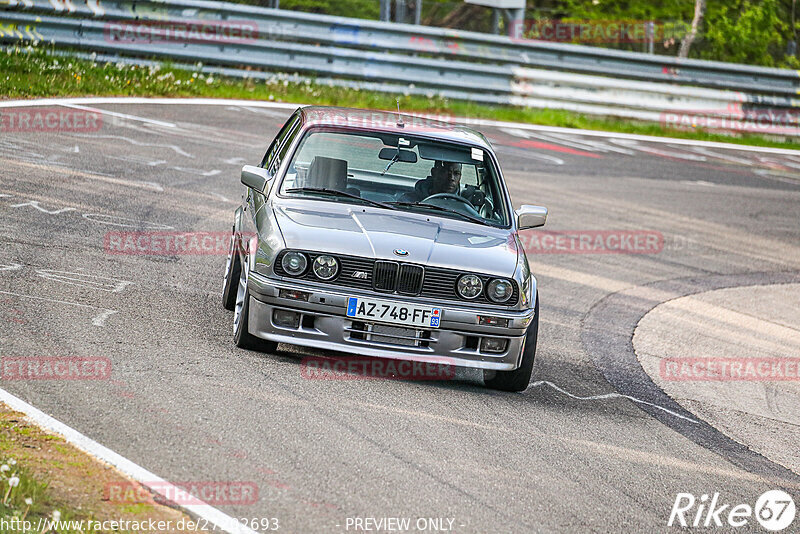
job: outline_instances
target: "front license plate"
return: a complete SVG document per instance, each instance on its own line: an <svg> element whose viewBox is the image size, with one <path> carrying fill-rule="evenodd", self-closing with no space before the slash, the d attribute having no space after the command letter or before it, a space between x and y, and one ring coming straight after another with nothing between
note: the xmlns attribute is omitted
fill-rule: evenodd
<svg viewBox="0 0 800 534"><path fill-rule="evenodd" d="M439 328L442 312L441 308L426 306L420 306L381 300L366 298L349 297L346 316L354 318L386 323L421 327L426 328Z"/></svg>

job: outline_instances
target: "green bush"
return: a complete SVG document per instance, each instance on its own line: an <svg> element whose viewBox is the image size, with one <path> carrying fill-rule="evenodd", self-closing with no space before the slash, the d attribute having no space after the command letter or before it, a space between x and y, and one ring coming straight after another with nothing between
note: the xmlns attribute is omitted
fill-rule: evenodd
<svg viewBox="0 0 800 534"><path fill-rule="evenodd" d="M280 0L280 8L285 9L316 13L328 14L358 18L369 19L378 19L380 16L380 4L379 0Z"/></svg>
<svg viewBox="0 0 800 534"><path fill-rule="evenodd" d="M791 0L708 0L704 20L689 57L766 66L797 68L798 58L787 54L788 44L794 37ZM695 0L667 0L659 2L643 2L632 0L546 0L530 7L528 17L548 15L553 18L592 20L653 20L661 22L681 22L688 26L693 20ZM680 42L676 40L657 43L655 52L670 55L676 55ZM642 46L633 45L618 45L618 48L642 50Z"/></svg>
<svg viewBox="0 0 800 534"><path fill-rule="evenodd" d="M778 0L729 1L725 3L712 3L709 7L705 21L703 39L698 43L696 57L740 63L768 66L778 66L787 62L789 58L784 58L791 33L790 14L785 12L784 8Z"/></svg>

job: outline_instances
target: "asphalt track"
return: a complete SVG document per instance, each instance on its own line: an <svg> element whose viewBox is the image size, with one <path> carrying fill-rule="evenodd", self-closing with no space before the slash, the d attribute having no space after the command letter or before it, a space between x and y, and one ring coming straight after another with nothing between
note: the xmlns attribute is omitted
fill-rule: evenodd
<svg viewBox="0 0 800 534"><path fill-rule="evenodd" d="M116 231L227 231L242 190L238 174L243 163L257 164L290 109L225 105L103 104L92 106L106 111L100 130L76 132L0 132L0 353L3 357L101 356L113 361L111 381L2 381L3 388L152 472L171 481L253 481L260 490L257 504L218 507L235 517L278 518L283 532L347 532L348 518L450 518L455 532L621 532L664 531L677 493L720 494L726 503L751 503L766 490L781 488L800 495L800 475L736 442L669 398L638 366L631 342L636 323L664 301L718 288L798 282L800 272L800 155L751 151L493 127L480 128L495 144L515 204L539 204L551 209L547 230L624 230L661 232L664 247L651 254L530 254L531 266L540 284L541 322L533 386L521 395L484 390L479 373L464 370L452 381L310 380L301 375L301 354L319 354L281 345L276 355L237 350L232 343L232 315L220 306L224 255L111 255L104 246L105 234ZM754 520L740 531L762 531Z"/></svg>

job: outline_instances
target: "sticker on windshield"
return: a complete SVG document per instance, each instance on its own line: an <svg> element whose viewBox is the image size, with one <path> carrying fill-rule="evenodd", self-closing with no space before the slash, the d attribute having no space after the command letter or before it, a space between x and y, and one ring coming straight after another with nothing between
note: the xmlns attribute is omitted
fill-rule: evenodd
<svg viewBox="0 0 800 534"><path fill-rule="evenodd" d="M479 161L483 161L484 155L484 153L482 149L472 148L471 153L472 159Z"/></svg>

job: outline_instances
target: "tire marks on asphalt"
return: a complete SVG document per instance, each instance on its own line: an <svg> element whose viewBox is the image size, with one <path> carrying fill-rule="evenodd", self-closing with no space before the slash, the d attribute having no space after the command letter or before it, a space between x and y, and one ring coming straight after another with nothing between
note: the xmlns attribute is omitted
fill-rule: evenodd
<svg viewBox="0 0 800 534"><path fill-rule="evenodd" d="M493 139L493 141L505 146L552 151L578 156L602 158L602 154L612 152L632 157L642 153L670 160L683 162L719 171L737 172L748 175L754 175L771 178L773 175L763 172L769 169L792 173L800 180L800 164L790 155L783 154L766 156L748 153L744 147L737 152L735 146L725 147L734 154L720 152L721 148L712 149L701 144L684 146L668 139L663 140L666 144L666 149L624 136L617 138L609 135L607 142L595 140L579 134L551 133L543 133L516 127L498 127L499 132L523 141L508 139ZM734 167L722 167L711 164L719 162L734 165ZM535 152L527 157L534 157Z"/></svg>
<svg viewBox="0 0 800 534"><path fill-rule="evenodd" d="M648 285L610 294L595 304L584 317L581 338L584 348L608 382L620 393L646 399L649 404L637 404L638 407L672 429L699 445L721 456L734 465L750 473L757 473L785 488L800 487L800 477L788 469L771 461L728 437L678 404L656 385L642 367L635 353L632 340L636 326L647 313L664 301L647 295L648 292L675 294L675 298L716 289L754 285L771 285L783 283L800 283L800 271L787 272L761 272L745 274L719 275L658 281ZM678 419L650 405L657 405L684 416ZM698 424L688 424L689 418L697 420Z"/></svg>
<svg viewBox="0 0 800 534"><path fill-rule="evenodd" d="M63 305L99 310L98 314L92 317L91 321L94 326L103 327L106 325L106 320L119 312L117 310L109 309L96 306L73 302L44 297L35 296L27 294L5 291L0 290L0 294L10 295L21 300L28 299L38 300Z"/></svg>
<svg viewBox="0 0 800 534"><path fill-rule="evenodd" d="M140 122L156 125L169 128L175 128L177 125L173 123L127 114L82 105L62 103L61 106L73 109L88 111L118 118Z"/></svg>
<svg viewBox="0 0 800 534"><path fill-rule="evenodd" d="M0 158L0 163L13 167L13 166L38 170L49 173L53 175L67 176L108 183L109 184L144 189L156 192L164 192L164 187L157 183L148 181L138 181L112 177L84 171L71 169L63 166L58 166L46 165L4 158Z"/></svg>
<svg viewBox="0 0 800 534"><path fill-rule="evenodd" d="M721 251L726 253L730 262L741 262L741 268L752 267L752 260L767 262L779 268L800 269L800 247L766 235L755 235L746 229L707 220L700 214L693 216L649 206L640 202L625 200L614 191L602 190L602 185L598 185L598 190L586 192L565 191L563 185L555 181L556 176L541 174L532 185L527 177L520 179L516 171L506 178L515 185L525 180L529 183L526 187L535 189L538 198L550 198L562 205L568 205L572 208L580 207L585 219L593 213L600 213L604 219L613 219L620 225L630 220L636 220L636 229L661 228L665 220L670 222L670 230L684 236L691 236L693 240L709 251ZM767 190L763 193L766 198L784 199L796 196L800 200L799 194ZM636 260L660 259L664 253L656 255L640 255ZM558 210L557 205L548 200L551 211L551 221ZM662 186L665 194L670 194L676 186L668 184ZM701 255L703 250L695 250L693 256ZM531 259L538 257L532 254Z"/></svg>
<svg viewBox="0 0 800 534"><path fill-rule="evenodd" d="M177 145L172 144L152 143L144 142L129 138L124 136L107 134L103 135L93 134L85 134L71 133L69 137L76 137L91 140L109 139L122 140L132 145L150 148L159 148L168 149L181 156L194 159L195 157L192 153L187 152Z"/></svg>

